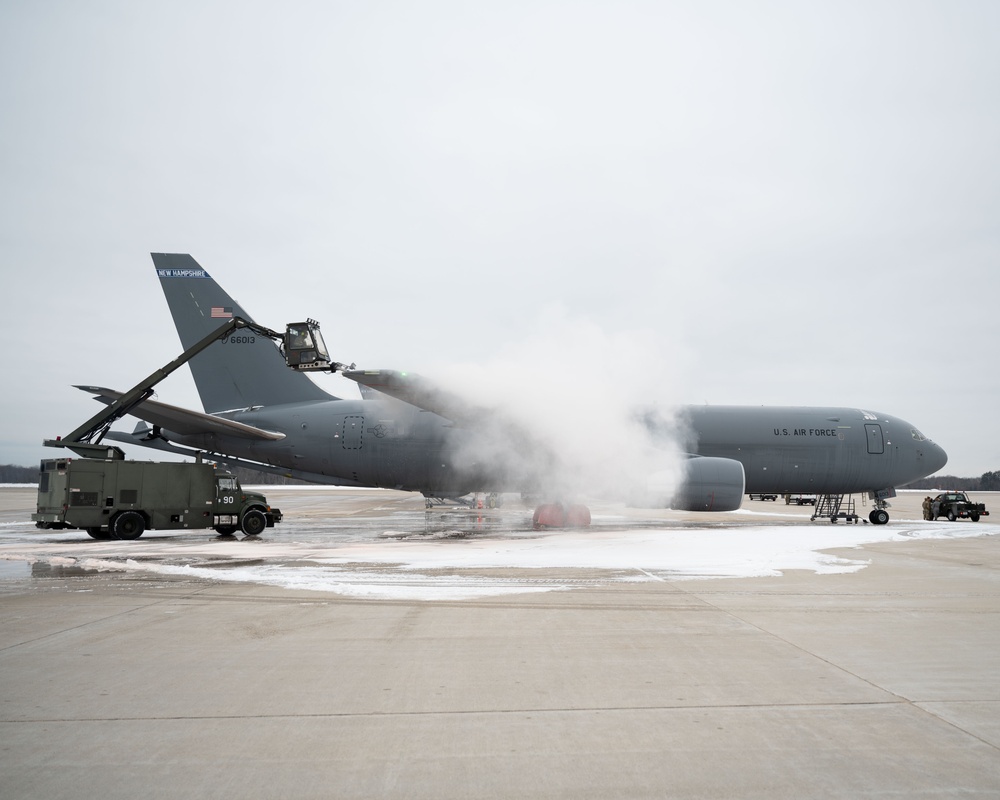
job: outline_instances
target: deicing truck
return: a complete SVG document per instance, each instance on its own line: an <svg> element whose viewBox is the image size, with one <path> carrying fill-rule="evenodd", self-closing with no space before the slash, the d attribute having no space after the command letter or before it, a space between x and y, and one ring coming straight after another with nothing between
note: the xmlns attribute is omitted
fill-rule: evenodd
<svg viewBox="0 0 1000 800"><path fill-rule="evenodd" d="M146 529L171 530L213 529L222 534L231 534L239 530L248 535L257 535L281 520L281 511L269 507L263 495L243 490L236 476L207 463L156 462L129 461L117 458L43 459L40 469L37 510L32 516L37 528L50 529L76 528L85 530L95 539L138 539Z"/></svg>

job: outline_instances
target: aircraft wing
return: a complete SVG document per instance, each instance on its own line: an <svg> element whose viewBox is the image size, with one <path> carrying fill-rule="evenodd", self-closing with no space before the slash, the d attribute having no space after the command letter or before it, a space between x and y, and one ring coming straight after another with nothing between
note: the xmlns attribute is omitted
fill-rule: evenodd
<svg viewBox="0 0 1000 800"><path fill-rule="evenodd" d="M146 400L130 411L129 415L137 417L154 425L182 435L193 435L211 433L262 441L278 441L285 438L285 434L266 430L203 413L166 404L151 400ZM79 385L74 387L93 394L97 400L109 405L125 393L101 387Z"/></svg>
<svg viewBox="0 0 1000 800"><path fill-rule="evenodd" d="M374 390L457 423L467 423L480 421L489 416L490 411L470 405L454 394L438 387L428 380L413 373L390 370L345 370L340 373L345 377L358 383L362 388L363 394L365 388Z"/></svg>

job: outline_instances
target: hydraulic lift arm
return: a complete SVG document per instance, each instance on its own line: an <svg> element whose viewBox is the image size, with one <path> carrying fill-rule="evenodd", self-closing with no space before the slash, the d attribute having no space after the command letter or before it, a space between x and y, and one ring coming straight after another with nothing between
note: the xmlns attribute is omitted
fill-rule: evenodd
<svg viewBox="0 0 1000 800"><path fill-rule="evenodd" d="M101 441L113 423L152 395L154 387L173 372L216 341L225 338L235 330L246 328L252 330L255 334L282 341L285 335L237 316L226 322L217 329L184 351L180 356L154 372L123 395L66 436L42 442L45 446L69 448L82 457L124 459L124 452L116 446L100 445Z"/></svg>

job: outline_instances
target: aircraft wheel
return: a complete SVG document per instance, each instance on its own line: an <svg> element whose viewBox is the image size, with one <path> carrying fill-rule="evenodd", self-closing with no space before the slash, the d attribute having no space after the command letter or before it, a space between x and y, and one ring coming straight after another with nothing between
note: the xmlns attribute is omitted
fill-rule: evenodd
<svg viewBox="0 0 1000 800"><path fill-rule="evenodd" d="M255 536L260 534L266 529L267 521L264 513L256 509L251 509L244 514L241 523L241 528L244 533L249 536Z"/></svg>
<svg viewBox="0 0 1000 800"><path fill-rule="evenodd" d="M145 520L142 514L136 511L124 511L116 515L111 524L111 532L114 538L121 540L132 540L137 539L141 536L145 529Z"/></svg>
<svg viewBox="0 0 1000 800"><path fill-rule="evenodd" d="M566 525L569 527L589 527L591 523L591 514L589 508L583 505L572 505L567 509L566 516Z"/></svg>
<svg viewBox="0 0 1000 800"><path fill-rule="evenodd" d="M111 538L111 531L105 531L99 527L91 527L86 529L86 531L90 537L99 540L106 540Z"/></svg>
<svg viewBox="0 0 1000 800"><path fill-rule="evenodd" d="M533 516L533 528L536 529L551 527L564 527L566 520L566 511L562 504L558 503L548 503L538 506L535 510Z"/></svg>
<svg viewBox="0 0 1000 800"><path fill-rule="evenodd" d="M572 505L567 507L561 503L549 503L538 506L533 515L533 526L536 530L543 528L588 527L591 523L591 515L588 507L583 505Z"/></svg>
<svg viewBox="0 0 1000 800"><path fill-rule="evenodd" d="M887 524L889 520L889 513L883 509L875 509L870 516L872 523L878 525L882 525Z"/></svg>

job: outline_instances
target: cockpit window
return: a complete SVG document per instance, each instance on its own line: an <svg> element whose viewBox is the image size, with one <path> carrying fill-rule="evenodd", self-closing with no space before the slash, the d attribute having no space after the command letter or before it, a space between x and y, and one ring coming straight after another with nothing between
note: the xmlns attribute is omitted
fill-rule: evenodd
<svg viewBox="0 0 1000 800"><path fill-rule="evenodd" d="M915 440L919 442L925 441L928 439L921 432L915 429L911 429L911 435Z"/></svg>

